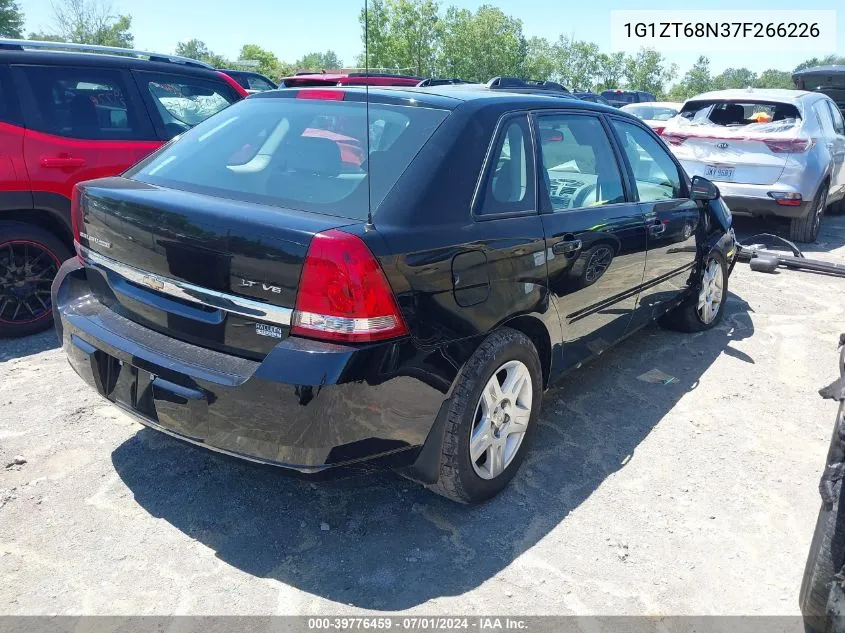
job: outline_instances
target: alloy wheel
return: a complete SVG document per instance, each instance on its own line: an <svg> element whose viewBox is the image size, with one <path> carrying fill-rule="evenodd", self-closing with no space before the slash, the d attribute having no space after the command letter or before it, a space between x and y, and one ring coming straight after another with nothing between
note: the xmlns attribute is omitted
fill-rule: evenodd
<svg viewBox="0 0 845 633"><path fill-rule="evenodd" d="M531 375L526 365L515 360L506 363L496 370L485 385L476 408L473 428L470 433L469 449L470 457L475 473L483 479L492 480L505 471L517 454L527 431L532 409L533 388Z"/></svg>
<svg viewBox="0 0 845 633"><path fill-rule="evenodd" d="M61 264L56 255L42 244L26 240L12 240L0 244L0 323L12 324L16 325L32 323L51 315L51 284Z"/></svg>
<svg viewBox="0 0 845 633"><path fill-rule="evenodd" d="M724 283L723 268L719 260L715 257L710 257L707 261L705 267L698 299L697 311L700 319L705 325L711 324L718 314L721 304L724 299L723 293Z"/></svg>

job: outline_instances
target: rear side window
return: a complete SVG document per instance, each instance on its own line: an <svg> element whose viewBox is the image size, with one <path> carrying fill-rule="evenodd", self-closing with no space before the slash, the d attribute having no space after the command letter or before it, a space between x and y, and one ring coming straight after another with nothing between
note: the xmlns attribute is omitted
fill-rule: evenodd
<svg viewBox="0 0 845 633"><path fill-rule="evenodd" d="M20 66L34 96L36 109L31 125L39 131L72 138L99 140L130 140L148 137L140 120L138 110L129 98L123 76L118 70L75 67Z"/></svg>
<svg viewBox="0 0 845 633"><path fill-rule="evenodd" d="M832 102L828 100L827 105L830 111L835 132L839 135L845 135L845 121L843 121L843 117L841 112L837 106Z"/></svg>
<svg viewBox="0 0 845 633"><path fill-rule="evenodd" d="M136 73L142 91L146 91L163 122L165 137L169 139L182 133L224 109L236 100L227 86L219 85L209 81L195 80L189 77L162 75L152 75L145 73Z"/></svg>
<svg viewBox="0 0 845 633"><path fill-rule="evenodd" d="M814 103L812 107L825 134L830 135L834 134L834 126L831 112L827 105L826 101L821 100Z"/></svg>
<svg viewBox="0 0 845 633"><path fill-rule="evenodd" d="M258 91L264 91L274 89L274 86L262 77L253 75L249 75L245 78L246 80L247 86L244 86L245 88Z"/></svg>
<svg viewBox="0 0 845 633"><path fill-rule="evenodd" d="M632 103L638 102L637 94L633 92L607 90L602 92L601 95L607 99L617 102Z"/></svg>
<svg viewBox="0 0 845 633"><path fill-rule="evenodd" d="M524 115L506 120L501 129L484 182L482 202L478 212L483 215L524 212L536 210L536 203L534 182L533 155L527 119Z"/></svg>
<svg viewBox="0 0 845 633"><path fill-rule="evenodd" d="M366 219L370 207L374 211L449 112L443 110L370 103L368 126L365 102L277 98L253 98L239 102L218 116L195 127L176 142L129 171L128 176L152 184L211 195L357 219Z"/></svg>
<svg viewBox="0 0 845 633"><path fill-rule="evenodd" d="M538 116L538 127L542 158L542 170L549 194L552 211L563 212L572 209L624 202L624 195L620 173L609 139L599 119L592 116L569 114Z"/></svg>

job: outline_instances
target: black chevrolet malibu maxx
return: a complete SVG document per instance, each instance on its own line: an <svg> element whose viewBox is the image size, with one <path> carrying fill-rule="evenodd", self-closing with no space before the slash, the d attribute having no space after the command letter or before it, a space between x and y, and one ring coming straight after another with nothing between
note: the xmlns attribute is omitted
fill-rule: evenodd
<svg viewBox="0 0 845 633"><path fill-rule="evenodd" d="M448 86L414 89L290 89L257 94L207 120L119 177L85 182L74 192L73 215L78 257L65 263L52 288L58 332L73 367L94 389L150 426L188 441L241 457L309 473L362 460L377 460L457 501L479 502L499 492L516 473L536 428L543 391L558 378L654 319L688 332L710 328L722 318L734 245L729 213L714 186L703 179L691 182L658 137L640 121L615 109L569 98Z"/></svg>

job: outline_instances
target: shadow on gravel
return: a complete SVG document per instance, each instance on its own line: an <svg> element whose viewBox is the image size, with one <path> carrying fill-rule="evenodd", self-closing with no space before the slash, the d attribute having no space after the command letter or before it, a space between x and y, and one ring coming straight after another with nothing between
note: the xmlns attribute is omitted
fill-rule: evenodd
<svg viewBox="0 0 845 633"><path fill-rule="evenodd" d="M277 579L299 590L337 602L375 610L403 610L441 596L461 595L487 581L546 535L594 492L608 476L624 467L641 442L687 392L697 388L701 376L722 352L750 362L754 360L729 345L754 334L749 305L731 294L723 323L712 331L696 335L677 334L649 327L568 378L545 396L539 431L520 472L505 493L482 507L461 506L441 498L389 472L345 471L336 477L317 481L288 475L277 469L254 465L185 444L146 428L114 450L113 466L143 508L214 550L219 559L253 576ZM644 382L637 377L655 368L677 379L668 384Z"/></svg>
<svg viewBox="0 0 845 633"><path fill-rule="evenodd" d="M52 328L49 330L39 334L17 339L0 339L0 362L4 362L12 359L34 355L52 349L59 348L59 343L55 332Z"/></svg>

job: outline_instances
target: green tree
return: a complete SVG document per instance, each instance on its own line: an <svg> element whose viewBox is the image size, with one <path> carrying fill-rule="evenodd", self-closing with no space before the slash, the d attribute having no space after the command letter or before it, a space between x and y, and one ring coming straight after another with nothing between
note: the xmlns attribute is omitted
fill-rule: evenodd
<svg viewBox="0 0 845 633"><path fill-rule="evenodd" d="M627 60L627 55L623 52L616 52L609 55L602 53L599 57L599 69L600 67L599 82L595 89L599 91L603 90L618 88L624 80Z"/></svg>
<svg viewBox="0 0 845 633"><path fill-rule="evenodd" d="M282 63L275 54L255 44L246 44L241 47L239 56L239 60L247 60L258 61L259 63L255 70L260 73L275 80L284 75L290 74L291 66Z"/></svg>
<svg viewBox="0 0 845 633"><path fill-rule="evenodd" d="M230 62L224 57L211 51L208 47L205 42L197 39L192 39L185 42L179 42L176 47L175 54L181 56L200 61L210 64L216 68L222 68L230 65Z"/></svg>
<svg viewBox="0 0 845 633"><path fill-rule="evenodd" d="M24 16L19 6L15 0L0 0L0 37L13 38L23 38Z"/></svg>
<svg viewBox="0 0 845 633"><path fill-rule="evenodd" d="M363 36L369 38L365 43L369 48L369 59L365 60L363 54L358 59L359 66L384 69L397 69L422 75L434 75L438 47L440 42L440 0L370 0L367 14L363 8L359 16ZM364 33L366 20L368 20L369 33Z"/></svg>
<svg viewBox="0 0 845 633"><path fill-rule="evenodd" d="M130 15L118 15L114 13L111 4L104 0L61 0L53 4L54 22L52 32L30 33L30 39L44 39L50 41L60 41L128 48L134 45L134 37L131 32L131 23L132 19Z"/></svg>
<svg viewBox="0 0 845 633"><path fill-rule="evenodd" d="M713 78L713 89L737 89L757 86L758 77L756 73L746 68L729 68Z"/></svg>
<svg viewBox="0 0 845 633"><path fill-rule="evenodd" d="M555 75L557 63L556 60L555 48L547 39L538 37L532 37L526 41L526 52L524 64L524 72L525 76L531 79L542 80L547 80L552 79Z"/></svg>
<svg viewBox="0 0 845 633"><path fill-rule="evenodd" d="M338 70L343 66L343 62L334 51L329 50L324 52L313 52L305 55L293 64L299 70L311 70L315 71L328 70Z"/></svg>
<svg viewBox="0 0 845 633"><path fill-rule="evenodd" d="M597 44L584 41L577 41L572 38L561 36L558 41L556 48L557 66L557 76L568 88L589 91L597 83L602 73L600 52Z"/></svg>
<svg viewBox="0 0 845 633"><path fill-rule="evenodd" d="M756 85L757 88L771 88L790 89L794 87L790 72L773 69L768 69L761 73L757 80Z"/></svg>
<svg viewBox="0 0 845 633"><path fill-rule="evenodd" d="M483 5L474 12L450 7L442 21L442 40L437 68L441 75L461 78L472 81L486 81L496 76L519 76L523 74L528 52L528 44L523 34L521 20L509 16L493 5Z"/></svg>
<svg viewBox="0 0 845 633"><path fill-rule="evenodd" d="M662 54L652 49L641 49L635 56L626 58L624 75L626 81L626 85L629 89L647 91L653 93L659 98L665 94L664 89L665 85L677 75L677 65L668 63Z"/></svg>
<svg viewBox="0 0 845 633"><path fill-rule="evenodd" d="M684 74L679 83L671 88L668 95L671 100L678 101L683 101L693 96L715 89L714 85L714 81L710 71L710 62L708 58L704 56L700 56L694 65Z"/></svg>

